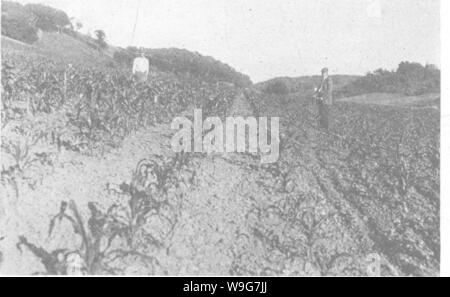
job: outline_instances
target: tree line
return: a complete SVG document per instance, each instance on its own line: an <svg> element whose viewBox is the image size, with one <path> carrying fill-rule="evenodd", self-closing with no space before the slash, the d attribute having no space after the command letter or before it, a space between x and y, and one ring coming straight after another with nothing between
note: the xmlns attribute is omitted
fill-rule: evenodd
<svg viewBox="0 0 450 297"><path fill-rule="evenodd" d="M396 70L388 71L390 70L379 69L369 73L365 76L353 81L343 88L339 95L347 97L360 95L368 93L374 93L378 92L387 93L396 93L408 96L415 96L432 93L440 93L440 78L441 74L439 69L435 66L430 64L422 65L420 63L408 62L401 62Z"/></svg>

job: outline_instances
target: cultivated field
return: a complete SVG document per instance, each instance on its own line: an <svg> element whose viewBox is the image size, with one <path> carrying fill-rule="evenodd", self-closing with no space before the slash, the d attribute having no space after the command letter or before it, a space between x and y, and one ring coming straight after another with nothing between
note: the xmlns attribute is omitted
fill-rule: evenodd
<svg viewBox="0 0 450 297"><path fill-rule="evenodd" d="M137 85L121 70L83 65L72 66L42 57L34 58L18 53L2 53L2 158L0 214L0 274L122 274L177 275L367 275L376 272L378 266L382 275L438 275L440 250L439 111L434 109L358 104L340 101L332 109L332 130L326 133L317 127L317 110L310 98L301 95L269 96L250 89L238 89L226 84L215 84L168 75L154 75L146 85ZM174 116L196 108L202 108L205 116L237 114L261 116L280 116L282 127L280 162L261 166L258 154L174 154L170 148L170 139L174 132L168 127Z"/></svg>

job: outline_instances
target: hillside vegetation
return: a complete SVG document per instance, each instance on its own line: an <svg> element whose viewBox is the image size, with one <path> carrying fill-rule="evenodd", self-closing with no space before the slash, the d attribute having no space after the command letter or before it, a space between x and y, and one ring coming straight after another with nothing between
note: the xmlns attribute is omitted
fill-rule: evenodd
<svg viewBox="0 0 450 297"><path fill-rule="evenodd" d="M2 1L1 5L2 11L2 34L11 38L28 43L33 43L39 39L39 30L50 32L60 31L63 29L71 28L71 23L67 14L63 11L39 4L32 4L22 5L16 2Z"/></svg>
<svg viewBox="0 0 450 297"><path fill-rule="evenodd" d="M235 85L239 87L247 87L253 85L250 79L247 75L241 74L228 65L221 62L211 57L203 56L199 53L195 53L182 49L170 48L172 49L139 49L130 47L130 48L116 52L114 56L116 61L124 65L130 65L135 57L138 56L140 52L144 51L152 66L159 71L172 73L189 77L196 77L209 82L227 82Z"/></svg>
<svg viewBox="0 0 450 297"><path fill-rule="evenodd" d="M225 82L241 87L246 87L252 85L250 78L238 72L228 65L209 57L181 49L139 49L135 48L121 49L107 44L107 35L101 30L96 30L97 39L80 33L75 30L78 24L72 24L70 19L65 12L48 6L37 4L22 5L11 1L2 1L2 40L6 51L17 49L26 50L28 54L39 53L62 60L67 63L72 63L122 68L130 70L134 59L141 51L145 51L154 71L168 73L180 76L191 77L210 82ZM4 36L33 46L28 47L9 42Z"/></svg>
<svg viewBox="0 0 450 297"><path fill-rule="evenodd" d="M414 96L433 93L440 93L440 70L433 65L426 65L424 66L418 63L402 62L395 71L391 71L380 69L374 71L350 83L340 92L342 96L347 97L377 92L402 94L408 96Z"/></svg>

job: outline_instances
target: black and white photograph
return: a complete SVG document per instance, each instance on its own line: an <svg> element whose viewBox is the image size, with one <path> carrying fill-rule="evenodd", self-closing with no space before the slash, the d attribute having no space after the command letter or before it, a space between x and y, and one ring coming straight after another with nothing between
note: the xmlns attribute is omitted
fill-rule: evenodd
<svg viewBox="0 0 450 297"><path fill-rule="evenodd" d="M441 143L450 149L450 143L441 138L441 124L450 123L441 107L441 10L441 0L15 0L1 1L1 45L0 276L123 276L192 278L171 288L179 293L218 295L222 292L276 294L270 280L274 277L443 277L443 230L444 212L440 185L445 186L445 175L441 173ZM249 277L246 282L219 282L220 278Z"/></svg>

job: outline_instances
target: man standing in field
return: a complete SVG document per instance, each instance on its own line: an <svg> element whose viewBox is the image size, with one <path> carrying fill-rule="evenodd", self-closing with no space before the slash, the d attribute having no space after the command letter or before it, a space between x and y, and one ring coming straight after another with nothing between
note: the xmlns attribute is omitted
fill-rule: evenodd
<svg viewBox="0 0 450 297"><path fill-rule="evenodd" d="M137 82L142 83L146 82L148 78L149 72L149 60L145 57L145 53L143 51L140 56L140 57L135 58L133 65L133 75L137 81Z"/></svg>
<svg viewBox="0 0 450 297"><path fill-rule="evenodd" d="M329 122L330 118L329 112L329 108L333 103L333 81L329 75L329 71L327 67L322 70L322 81L320 87L316 91L316 95L319 112L319 119L320 125L323 129L328 130L329 128Z"/></svg>

